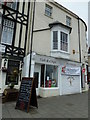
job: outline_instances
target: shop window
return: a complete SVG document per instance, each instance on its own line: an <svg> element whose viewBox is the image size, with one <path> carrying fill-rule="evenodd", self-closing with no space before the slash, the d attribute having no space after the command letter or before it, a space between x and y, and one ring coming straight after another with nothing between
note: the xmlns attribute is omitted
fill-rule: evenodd
<svg viewBox="0 0 90 120"><path fill-rule="evenodd" d="M18 81L19 73L19 61L15 61L9 60L8 62L8 66L6 78L6 85L10 84L11 83L15 83L13 84L18 85Z"/></svg>
<svg viewBox="0 0 90 120"><path fill-rule="evenodd" d="M57 66L47 65L46 66L46 70L45 83L45 87L57 87L58 75L58 71Z"/></svg>
<svg viewBox="0 0 90 120"><path fill-rule="evenodd" d="M57 87L58 85L58 66L48 65L43 65L45 64L41 65L41 87L47 87L45 88L50 87L48 88L53 87Z"/></svg>

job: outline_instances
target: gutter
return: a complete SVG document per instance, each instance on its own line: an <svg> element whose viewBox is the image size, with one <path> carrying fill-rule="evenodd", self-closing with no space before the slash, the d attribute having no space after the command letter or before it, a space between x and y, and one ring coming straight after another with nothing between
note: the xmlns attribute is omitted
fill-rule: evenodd
<svg viewBox="0 0 90 120"><path fill-rule="evenodd" d="M80 21L83 22L84 26L85 24L85 31L87 31L87 26L85 22L80 18L78 16L78 32L79 44L79 62L81 63L82 62L81 59L81 47L80 34Z"/></svg>
<svg viewBox="0 0 90 120"><path fill-rule="evenodd" d="M33 5L34 3L33 8L33 9L32 13L33 12L32 24L31 37L30 50L30 57L29 70L29 78L31 74L31 63L32 55L32 51L33 39L33 33L34 25L35 13L35 4L36 0L34 0Z"/></svg>

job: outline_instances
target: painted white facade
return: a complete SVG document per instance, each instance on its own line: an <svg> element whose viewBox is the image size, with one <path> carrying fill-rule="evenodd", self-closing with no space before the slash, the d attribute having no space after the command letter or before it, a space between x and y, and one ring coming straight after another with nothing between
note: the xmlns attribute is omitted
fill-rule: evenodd
<svg viewBox="0 0 90 120"><path fill-rule="evenodd" d="M80 93L82 92L81 83L81 75L82 69L85 68L85 73L83 73L84 78L83 79L84 83L82 84L85 84L84 89L87 90L87 82L85 82L87 79L87 69L86 65L88 65L87 62L87 53L87 49L86 42L87 44L86 37L86 25L83 20L81 20L78 16L67 9L63 7L55 2L45 2L47 1L39 3L40 2L36 2L35 13L35 18L34 22L35 22L34 26L33 41L33 51L34 55L32 57L32 62L31 66L32 68L31 72L32 70L31 76L32 74L34 78L34 72L38 72L39 74L39 80L38 84L37 95L40 95L41 97L45 97L61 95L69 94ZM44 82L44 87L40 86L41 82L41 65L45 65L45 71L47 65L56 66L58 67L58 72L57 79L58 77L57 86L52 88L52 87L49 88L45 87L45 83ZM63 51L60 50L60 32L64 32L64 33L68 34L68 50L67 52ZM72 68L78 68L79 70L79 74L73 75L69 75L62 74L62 67L64 67L64 66ZM53 31L58 31L58 50L53 50L53 41L52 39L53 35ZM50 17L49 18L46 14L45 16L45 4L47 4L51 6L53 10L52 11L52 16ZM71 19L71 24L70 28L67 27L66 22L66 16L69 16ZM54 26L50 28L49 24L56 22L57 21L61 23L61 25L54 25ZM26 60L26 62L24 61L27 65L27 61L29 61L29 57L27 60L27 58L29 55L27 55L24 60ZM28 46L27 52L28 50L27 54L28 54L30 49ZM25 69L26 73L27 73L26 69L28 69L28 65ZM83 68L81 69L81 66L84 64ZM80 62L80 58L81 56L81 61ZM72 52L75 51L75 53ZM71 28L71 32L70 30ZM81 55L80 54L81 51ZM69 77L69 81L68 79Z"/></svg>
<svg viewBox="0 0 90 120"><path fill-rule="evenodd" d="M58 59L51 57L39 55L35 54L37 55L32 56L32 62L31 66L32 70L30 71L32 71L31 75L33 75L30 77L34 77L34 72L38 72L39 74L38 88L36 88L37 94L38 95L42 97L47 97L61 95L69 94L80 93L82 92L81 87L81 71L80 73L81 69L80 71L81 64L79 63L74 62L67 60L62 59ZM49 87L51 88L42 87L40 86L41 82L41 66L42 64L49 65L53 65L51 66L55 65L58 66L58 76L57 76L58 78L57 87ZM75 68L79 69L78 73L74 74L62 74L62 67L65 66L66 66L72 69L72 68L75 69ZM23 70L23 76L26 76L27 78L28 68L28 63L25 68ZM67 77L73 77L74 80L71 81L72 83L71 84L73 85L70 85L70 82L68 79L67 81ZM29 54L26 58L25 56L24 62L27 63L28 60L29 62ZM25 71L27 72L24 72Z"/></svg>

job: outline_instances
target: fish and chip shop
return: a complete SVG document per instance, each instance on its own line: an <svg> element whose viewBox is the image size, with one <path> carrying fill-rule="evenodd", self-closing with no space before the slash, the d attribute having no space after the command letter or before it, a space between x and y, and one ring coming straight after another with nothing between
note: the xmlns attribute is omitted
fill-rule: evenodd
<svg viewBox="0 0 90 120"><path fill-rule="evenodd" d="M34 77L35 81L36 88L36 92L38 96L45 97L55 96L62 95L78 93L79 93L83 92L81 90L81 64L79 63L74 62L63 59L58 59L51 57L43 56L36 54L34 56L33 54L31 65L31 77ZM29 55L25 57L24 62L25 63L23 67L23 76L26 77L28 76L29 70L29 65L28 67L29 61L29 57L30 57Z"/></svg>

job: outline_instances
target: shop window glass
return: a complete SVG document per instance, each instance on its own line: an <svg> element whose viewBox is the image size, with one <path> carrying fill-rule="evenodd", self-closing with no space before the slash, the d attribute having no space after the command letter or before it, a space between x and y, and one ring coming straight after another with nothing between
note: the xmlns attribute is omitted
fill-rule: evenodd
<svg viewBox="0 0 90 120"><path fill-rule="evenodd" d="M19 71L19 61L15 61L9 60L8 62L8 66L6 78L6 85L10 84L11 83L15 83L13 84L18 85Z"/></svg>
<svg viewBox="0 0 90 120"><path fill-rule="evenodd" d="M46 72L45 83L45 87L57 87L58 81L58 67L56 66L46 65Z"/></svg>

